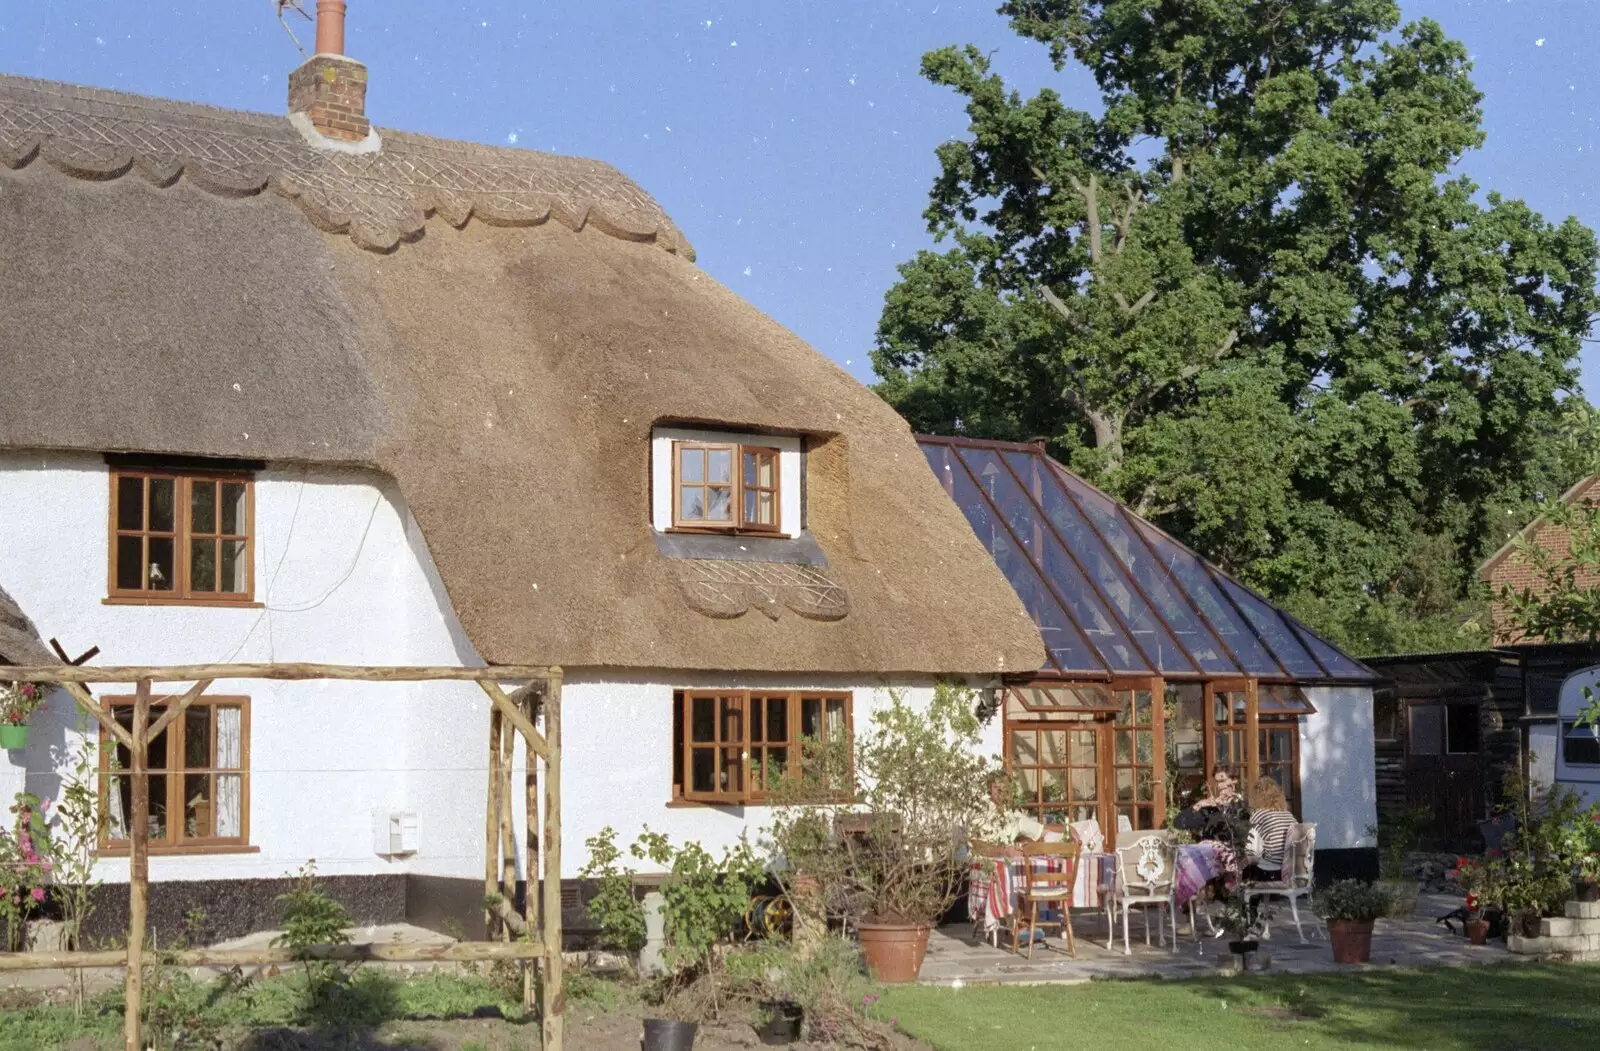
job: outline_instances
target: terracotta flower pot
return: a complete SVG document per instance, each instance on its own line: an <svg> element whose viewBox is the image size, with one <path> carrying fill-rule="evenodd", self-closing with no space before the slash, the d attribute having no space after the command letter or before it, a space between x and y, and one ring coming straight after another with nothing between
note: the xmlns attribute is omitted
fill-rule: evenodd
<svg viewBox="0 0 1600 1051"><path fill-rule="evenodd" d="M875 979L885 983L905 983L914 981L918 976L926 951L931 929L928 925L882 924L862 922L859 926L859 939L862 952L869 969Z"/></svg>
<svg viewBox="0 0 1600 1051"><path fill-rule="evenodd" d="M0 748L9 750L26 748L29 740L29 727L25 724L7 724L0 724Z"/></svg>
<svg viewBox="0 0 1600 1051"><path fill-rule="evenodd" d="M1352 964L1369 962L1374 921L1330 920L1327 923L1334 962Z"/></svg>
<svg viewBox="0 0 1600 1051"><path fill-rule="evenodd" d="M1489 926L1489 921L1481 919L1468 920L1465 924L1466 933L1472 945L1486 945Z"/></svg>

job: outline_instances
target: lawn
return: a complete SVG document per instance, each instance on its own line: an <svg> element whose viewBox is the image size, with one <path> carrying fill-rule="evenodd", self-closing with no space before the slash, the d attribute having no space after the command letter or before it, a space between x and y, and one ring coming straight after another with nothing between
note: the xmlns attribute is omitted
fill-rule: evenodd
<svg viewBox="0 0 1600 1051"><path fill-rule="evenodd" d="M904 987L889 990L877 1006L907 1032L943 1051L1055 1051L1059 1049L1171 1048L1186 1051L1285 1051L1289 1048L1363 1048L1495 1051L1600 1048L1600 965L1509 965L1373 971L1334 974L1258 976L1177 981L1117 981L1068 986L934 988Z"/></svg>

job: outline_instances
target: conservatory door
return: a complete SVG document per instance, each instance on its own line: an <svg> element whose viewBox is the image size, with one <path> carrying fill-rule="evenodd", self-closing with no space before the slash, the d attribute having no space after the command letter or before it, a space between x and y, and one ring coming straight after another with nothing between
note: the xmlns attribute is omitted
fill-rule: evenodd
<svg viewBox="0 0 1600 1051"><path fill-rule="evenodd" d="M1109 724L1091 716L1075 722L1009 722L1006 761L1019 791L1023 810L1045 824L1064 824L1093 819L1099 821L1103 829L1114 827L1101 785L1102 760L1109 750Z"/></svg>

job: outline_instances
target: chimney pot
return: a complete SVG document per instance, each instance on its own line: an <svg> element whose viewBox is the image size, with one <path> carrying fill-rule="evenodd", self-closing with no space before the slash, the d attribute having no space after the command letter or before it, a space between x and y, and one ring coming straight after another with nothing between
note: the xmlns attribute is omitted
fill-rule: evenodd
<svg viewBox="0 0 1600 1051"><path fill-rule="evenodd" d="M345 0L318 0L316 22L315 53L320 54L342 55L344 51L344 41L347 4Z"/></svg>

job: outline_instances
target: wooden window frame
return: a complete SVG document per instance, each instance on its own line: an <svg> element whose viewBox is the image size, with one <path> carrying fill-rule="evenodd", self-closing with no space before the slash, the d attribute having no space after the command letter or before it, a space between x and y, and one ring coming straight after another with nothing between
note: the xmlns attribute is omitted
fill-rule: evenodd
<svg viewBox="0 0 1600 1051"><path fill-rule="evenodd" d="M670 444L672 489L670 498L672 531L696 533L774 535L783 533L782 520L783 496L782 469L782 449L752 443L673 439ZM681 477L681 452L686 449L711 450L726 450L730 452L730 519L726 524L684 518L682 514L682 492L685 484L692 486L698 483L684 483ZM744 459L747 455L772 456L774 485L770 487L755 486L757 492L770 492L773 497L773 522L769 525L744 521ZM699 485L703 489L710 488L710 483L702 481Z"/></svg>
<svg viewBox="0 0 1600 1051"><path fill-rule="evenodd" d="M1300 769L1301 747L1300 716L1260 716L1257 735L1257 745L1259 753L1258 768L1264 772L1267 767L1278 765L1288 765L1290 769L1290 785L1285 794L1291 811L1298 818L1303 816ZM1270 753L1266 738L1270 732L1289 730L1290 746L1288 763L1270 763L1267 758Z"/></svg>
<svg viewBox="0 0 1600 1051"><path fill-rule="evenodd" d="M255 599L255 480L252 474L235 471L136 467L113 467L109 473L108 547L107 604L216 606L254 608L261 606ZM172 538L175 581L170 592L146 588L130 589L118 587L119 538L136 536L147 539L152 535ZM242 593L194 590L191 579L191 551L194 540L242 540L246 586ZM192 518L192 487L196 483L235 483L244 485L243 531L239 533L195 533ZM174 486L174 530L153 533L149 528L149 479L170 479ZM140 478L144 485L142 527L136 531L118 528L119 495L123 479ZM216 529L221 529L221 504L218 496ZM220 556L214 571L221 577ZM141 561L149 562L147 553Z"/></svg>
<svg viewBox="0 0 1600 1051"><path fill-rule="evenodd" d="M1121 709L1112 718L1107 769L1109 793L1107 797L1113 820L1121 813L1124 804L1117 796L1117 772L1125 769L1133 771L1133 798L1126 805L1132 812L1130 819L1136 833L1157 830L1167 825L1165 758L1165 683L1158 678L1115 681L1112 685L1113 696L1129 693L1129 723L1119 723ZM1120 763L1117 758L1116 745L1118 733L1131 733L1131 763ZM1134 721L1137 710L1137 693L1150 693L1150 722L1146 724ZM1139 733L1149 733L1152 747L1151 762L1138 762L1137 742ZM1138 798L1139 771L1148 768L1151 772L1151 798L1143 801ZM1141 808L1150 808L1153 823L1148 827L1141 827L1138 817Z"/></svg>
<svg viewBox="0 0 1600 1051"><path fill-rule="evenodd" d="M755 748L764 752L777 746L788 750L792 770L797 763L803 769L802 711L805 700L821 701L821 727L826 741L828 701L843 702L845 736L854 739L854 707L852 691L763 689L747 690L683 689L674 691L674 754L671 793L671 806L745 806L768 805L764 784L758 786L753 763ZM712 749L720 773L725 749L739 747L743 786L737 791L696 792L692 788L694 749ZM764 706L776 698L786 699L787 736L783 745L768 740L764 707L762 741L752 740L752 704L759 703ZM707 743L692 740L693 706L696 699L711 699L717 705L715 741ZM724 737L724 703L736 700L741 706L740 732L737 742Z"/></svg>
<svg viewBox="0 0 1600 1051"><path fill-rule="evenodd" d="M1003 767L1012 783L1017 784L1017 774L1022 770L1039 770L1038 782L1032 799L1023 799L1021 809L1046 825L1052 808L1069 812L1074 803L1071 799L1071 772L1081 767L1071 761L1071 733L1088 731L1094 735L1094 763L1096 797L1094 801L1095 817L1105 832L1108 813L1115 813L1106 797L1108 760L1112 737L1111 725L1103 713L1064 713L1056 719L1034 718L1022 719L1007 717L1003 723ZM1042 733L1061 732L1068 734L1066 760L1065 764L1051 764L1043 762ZM1044 772L1053 770L1065 771L1067 799L1053 802L1044 799ZM1016 761L1012 737L1018 733L1035 735L1036 763L1020 766Z"/></svg>
<svg viewBox="0 0 1600 1051"><path fill-rule="evenodd" d="M181 834L181 816L185 811L182 782L189 768L183 764L183 736L187 729L185 716L179 716L167 728L167 762L165 768L149 770L149 775L166 775L166 826L162 840L152 838L149 849L152 855L252 853L260 849L250 844L251 774L251 702L249 696L203 696L191 703L188 710L199 708L237 707L240 711L240 835L236 837L186 837ZM103 856L126 856L129 852L129 841L110 839L111 761L117 744L100 728L98 766L99 848ZM117 709L131 708L135 700L132 696L103 697L104 706L114 719ZM206 769L213 777L212 806L216 806L215 776L215 740L217 720L213 714L211 721L213 766ZM169 701L178 700L177 696L151 697L152 724ZM180 815L180 821L172 821L173 814Z"/></svg>

